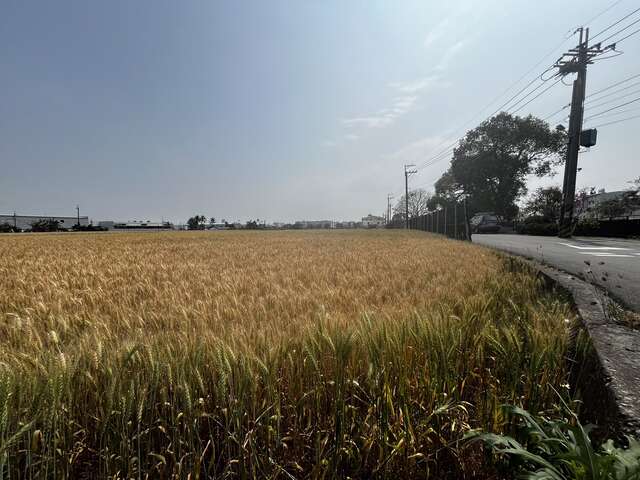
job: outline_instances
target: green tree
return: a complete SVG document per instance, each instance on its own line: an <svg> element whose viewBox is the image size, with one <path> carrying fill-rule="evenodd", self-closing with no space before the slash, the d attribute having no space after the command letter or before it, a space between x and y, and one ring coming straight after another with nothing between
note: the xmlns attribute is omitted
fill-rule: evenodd
<svg viewBox="0 0 640 480"><path fill-rule="evenodd" d="M440 189L436 188L436 195L449 196L453 189L461 189L469 195L469 202L471 211L493 211L506 218L512 218L518 213L517 200L526 194L526 176L532 174L541 177L553 173L553 168L563 162L566 145L566 137L564 132L552 130L546 122L533 116L519 117L502 112L469 131L454 150L450 167L441 180Z"/></svg>
<svg viewBox="0 0 640 480"><path fill-rule="evenodd" d="M542 187L537 189L526 202L523 209L523 213L527 216L536 216L547 222L557 222L559 218L560 209L562 202L562 192L560 188L556 186L546 187Z"/></svg>
<svg viewBox="0 0 640 480"><path fill-rule="evenodd" d="M189 230L203 230L205 227L206 221L206 217L203 215L196 215L188 219L187 224Z"/></svg>
<svg viewBox="0 0 640 480"><path fill-rule="evenodd" d="M0 224L0 233L8 233L17 232L18 230L12 225L8 223L5 222Z"/></svg>
<svg viewBox="0 0 640 480"><path fill-rule="evenodd" d="M59 222L53 219L41 219L31 223L31 230L34 232L48 232L65 231L60 226Z"/></svg>
<svg viewBox="0 0 640 480"><path fill-rule="evenodd" d="M411 218L425 214L428 210L428 204L432 195L424 189L419 188L414 190L409 191L409 199L408 206L409 218ZM402 195L393 209L393 220L396 221L404 222L406 206L405 201L405 195Z"/></svg>

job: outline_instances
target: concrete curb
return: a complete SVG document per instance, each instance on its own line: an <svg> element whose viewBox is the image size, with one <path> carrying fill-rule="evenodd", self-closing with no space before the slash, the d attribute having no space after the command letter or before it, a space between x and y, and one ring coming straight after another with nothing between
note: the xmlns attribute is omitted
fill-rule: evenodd
<svg viewBox="0 0 640 480"><path fill-rule="evenodd" d="M640 436L640 331L631 329L617 323L607 314L608 300L607 294L599 288L572 275L521 257L517 257L539 272L547 281L559 286L570 294L586 332L590 338L594 349L593 358L585 362L583 372L578 385L571 386L580 390L588 421L604 426L608 433L616 435L625 434Z"/></svg>

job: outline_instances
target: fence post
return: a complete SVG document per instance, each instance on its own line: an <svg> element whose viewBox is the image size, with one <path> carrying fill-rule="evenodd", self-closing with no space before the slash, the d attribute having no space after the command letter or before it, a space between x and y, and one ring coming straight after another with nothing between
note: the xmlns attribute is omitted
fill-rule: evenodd
<svg viewBox="0 0 640 480"><path fill-rule="evenodd" d="M458 230L457 225L457 200L454 200L454 238L458 240L458 236L457 231Z"/></svg>
<svg viewBox="0 0 640 480"><path fill-rule="evenodd" d="M447 223L448 219L447 216L447 208L445 205L444 212L444 235L447 236Z"/></svg>

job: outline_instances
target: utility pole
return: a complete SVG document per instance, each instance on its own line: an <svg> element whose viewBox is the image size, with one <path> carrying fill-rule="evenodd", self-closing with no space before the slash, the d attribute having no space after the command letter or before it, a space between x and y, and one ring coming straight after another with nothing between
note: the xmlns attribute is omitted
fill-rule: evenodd
<svg viewBox="0 0 640 480"><path fill-rule="evenodd" d="M561 206L559 230L559 237L567 238L571 236L575 197L577 169L584 112L584 103L586 88L586 81L587 65L593 63L592 58L611 48L615 48L615 44L609 46L602 50L600 42L593 47L589 47L589 29L581 27L575 32L579 32L580 44L563 55L555 64L558 69L558 75L563 76L573 73L577 73L577 77L573 83L570 118L568 132L568 143L563 184L563 197Z"/></svg>
<svg viewBox="0 0 640 480"><path fill-rule="evenodd" d="M410 167L415 167L414 163L408 165L404 165L405 183L405 228L409 230L409 199L408 180L409 176L413 174L417 173L417 170L410 170Z"/></svg>
<svg viewBox="0 0 640 480"><path fill-rule="evenodd" d="M389 224L391 220L392 217L391 212L391 201L394 197L393 195L389 194L388 194L387 198L388 202L387 209L387 224Z"/></svg>
<svg viewBox="0 0 640 480"><path fill-rule="evenodd" d="M80 210L79 205L76 206L77 214L77 221L78 229L80 226Z"/></svg>

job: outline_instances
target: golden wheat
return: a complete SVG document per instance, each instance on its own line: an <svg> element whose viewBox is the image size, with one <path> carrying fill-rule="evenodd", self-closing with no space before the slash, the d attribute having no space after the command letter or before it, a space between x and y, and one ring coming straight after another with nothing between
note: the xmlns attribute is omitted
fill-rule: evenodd
<svg viewBox="0 0 640 480"><path fill-rule="evenodd" d="M500 429L499 404L508 401L538 410L552 406L553 390L565 382L566 320L571 314L568 306L542 286L527 269L514 268L489 250L417 232L381 231L317 232L251 232L37 235L0 237L0 478L98 477L111 478L199 478L237 476L244 478L378 476L478 475L478 451L461 455L458 441L470 426Z"/></svg>

